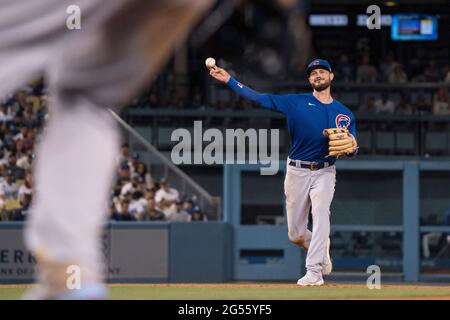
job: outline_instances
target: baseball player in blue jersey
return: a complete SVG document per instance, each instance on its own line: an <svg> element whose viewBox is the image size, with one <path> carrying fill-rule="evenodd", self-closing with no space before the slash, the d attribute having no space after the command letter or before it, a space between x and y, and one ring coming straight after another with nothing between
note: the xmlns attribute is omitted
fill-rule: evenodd
<svg viewBox="0 0 450 320"><path fill-rule="evenodd" d="M268 109L280 112L286 116L291 140L291 147L287 163L287 170L284 185L286 200L288 235L290 241L307 251L305 276L298 280L297 284L301 286L315 286L324 284L323 276L332 273L332 263L329 252L330 246L330 207L334 194L336 178L336 171L334 163L339 156L344 155L352 158L357 154L356 129L354 114L345 106L331 97L330 86L334 76L330 65L326 60L316 59L309 64L307 68L308 79L313 89L313 93L279 95L258 93L242 84L232 77L222 68L215 66L209 68L211 76L227 85L239 95L251 100ZM312 213L313 225L312 232L307 228L310 209Z"/></svg>

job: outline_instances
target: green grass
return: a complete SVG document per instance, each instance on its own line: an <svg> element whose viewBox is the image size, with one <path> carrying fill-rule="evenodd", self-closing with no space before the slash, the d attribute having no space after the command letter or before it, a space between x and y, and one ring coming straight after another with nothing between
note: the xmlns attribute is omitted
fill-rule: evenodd
<svg viewBox="0 0 450 320"><path fill-rule="evenodd" d="M250 285L237 285L236 287L228 285L219 285L215 286L211 285L203 286L199 285L169 286L160 285L156 286L130 286L126 285L122 286L110 286L111 299L127 299L131 300L146 299L174 300L221 299L227 300L260 299L268 300L275 299L287 299L291 300L304 299L385 299L434 298L432 297L450 299L450 287L412 286L405 285L399 286L385 286L378 290L369 290L361 285L353 287L346 285L342 287L338 285L321 287L307 288L303 288L287 285L272 285L267 287L263 284L257 285L254 284ZM19 299L27 289L24 288L0 288L0 299Z"/></svg>

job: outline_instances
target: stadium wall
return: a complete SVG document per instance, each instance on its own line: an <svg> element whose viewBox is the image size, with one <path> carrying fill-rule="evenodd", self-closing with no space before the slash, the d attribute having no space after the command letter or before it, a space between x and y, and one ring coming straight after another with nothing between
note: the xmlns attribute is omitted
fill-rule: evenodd
<svg viewBox="0 0 450 320"><path fill-rule="evenodd" d="M107 264L107 281L115 283L131 283L210 282L223 282L232 279L231 252L231 226L226 223L217 222L199 223L132 222L122 223L110 222L105 227L102 241L104 254ZM20 222L5 222L0 224L0 283L32 283L35 261L29 251L25 248L23 240L23 230L24 224Z"/></svg>

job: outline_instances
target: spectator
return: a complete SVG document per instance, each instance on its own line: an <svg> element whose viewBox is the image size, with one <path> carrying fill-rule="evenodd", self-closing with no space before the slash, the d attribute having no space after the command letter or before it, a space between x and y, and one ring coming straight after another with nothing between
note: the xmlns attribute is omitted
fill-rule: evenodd
<svg viewBox="0 0 450 320"><path fill-rule="evenodd" d="M147 200L147 209L143 220L158 221L163 221L165 220L165 216L164 212L160 210L156 207L156 203L154 199L150 198L148 199Z"/></svg>
<svg viewBox="0 0 450 320"><path fill-rule="evenodd" d="M0 122L9 122L13 120L14 119L14 115L11 112L10 108L9 108L5 105L1 104L0 107Z"/></svg>
<svg viewBox="0 0 450 320"><path fill-rule="evenodd" d="M33 177L31 172L28 172L26 175L24 183L19 187L18 192L18 198L20 202L26 195L31 195L33 191L32 189L33 187Z"/></svg>
<svg viewBox="0 0 450 320"><path fill-rule="evenodd" d="M446 238L446 233L443 234L439 232L431 232L423 234L422 239L422 250L424 258L430 258L431 254L431 247L439 248L442 240ZM439 225L438 219L436 214L429 214L426 218L421 221L421 225L432 226ZM448 221L444 221L444 224L450 222ZM448 216L445 218L448 219Z"/></svg>
<svg viewBox="0 0 450 320"><path fill-rule="evenodd" d="M392 71L389 75L388 78L388 82L391 83L405 83L408 81L406 73L403 70L403 68L401 64L397 63L394 67Z"/></svg>
<svg viewBox="0 0 450 320"><path fill-rule="evenodd" d="M17 140L16 146L19 151L19 142L20 144L21 150L27 150L32 149L34 144L35 138L35 134L34 130L30 129L28 129L25 134L24 138L18 141Z"/></svg>
<svg viewBox="0 0 450 320"><path fill-rule="evenodd" d="M375 106L375 110L377 114L390 114L394 113L395 109L395 105L393 101L389 99L388 95L385 93L383 93L380 98L376 100L374 104Z"/></svg>
<svg viewBox="0 0 450 320"><path fill-rule="evenodd" d="M193 208L193 211L191 217L191 221L206 221L206 217L198 206L197 206Z"/></svg>
<svg viewBox="0 0 450 320"><path fill-rule="evenodd" d="M26 100L27 96L25 92L26 91L20 90L15 93L13 97L9 99L6 103L10 108L11 109L11 113L15 114L20 110L24 110L27 103Z"/></svg>
<svg viewBox="0 0 450 320"><path fill-rule="evenodd" d="M129 167L128 161L124 161L120 163L118 170L118 176L121 183L123 182L121 181L129 181L131 178L130 165Z"/></svg>
<svg viewBox="0 0 450 320"><path fill-rule="evenodd" d="M27 103L27 105L23 113L23 125L30 127L37 123L37 117L33 109L33 105L29 103Z"/></svg>
<svg viewBox="0 0 450 320"><path fill-rule="evenodd" d="M150 199L154 199L155 195L155 189L153 188L151 189L146 189L145 193L145 197L147 200Z"/></svg>
<svg viewBox="0 0 450 320"><path fill-rule="evenodd" d="M31 168L32 162L34 158L33 150L29 149L28 150L26 153L22 154L20 158L16 161L17 166L25 170L29 170Z"/></svg>
<svg viewBox="0 0 450 320"><path fill-rule="evenodd" d="M132 193L131 200L128 211L134 216L136 220L143 220L144 215L146 211L147 202L142 192L137 190Z"/></svg>
<svg viewBox="0 0 450 320"><path fill-rule="evenodd" d="M8 159L7 171L8 170L10 170L13 174L15 178L15 180L21 180L25 178L25 171L24 169L17 166L17 162L16 155L13 153L11 153Z"/></svg>
<svg viewBox="0 0 450 320"><path fill-rule="evenodd" d="M154 186L153 180L150 174L147 169L147 167L144 163L140 162L137 166L136 173L137 174L139 178L143 180L146 188L148 189L152 189Z"/></svg>
<svg viewBox="0 0 450 320"><path fill-rule="evenodd" d="M6 127L3 132L3 138L2 140L3 146L9 150L15 149L15 142L13 139L14 134L13 136L14 125L13 124ZM9 159L9 155L10 155L9 153L8 157Z"/></svg>
<svg viewBox="0 0 450 320"><path fill-rule="evenodd" d="M8 159L9 157L7 153L5 148L3 146L1 147L0 148L0 166L4 166L8 164Z"/></svg>
<svg viewBox="0 0 450 320"><path fill-rule="evenodd" d="M377 72L374 66L369 63L369 56L365 55L364 54L361 64L358 66L357 71L357 82L364 83L372 83L376 82L377 78Z"/></svg>
<svg viewBox="0 0 450 320"><path fill-rule="evenodd" d="M443 115L450 114L450 102L448 90L446 87L440 87L434 95L433 100L433 114L438 115Z"/></svg>
<svg viewBox="0 0 450 320"><path fill-rule="evenodd" d="M450 70L449 70L446 75L444 80L446 83L450 83Z"/></svg>
<svg viewBox="0 0 450 320"><path fill-rule="evenodd" d="M119 216L119 220L122 221L136 221L136 219L129 211L129 205L130 203L128 199L125 199L121 201Z"/></svg>
<svg viewBox="0 0 450 320"><path fill-rule="evenodd" d="M117 163L121 164L124 163L128 163L130 160L130 154L129 145L128 143L124 143L121 147L120 154L117 160Z"/></svg>
<svg viewBox="0 0 450 320"><path fill-rule="evenodd" d="M15 221L23 221L27 218L30 205L31 205L32 199L32 195L31 193L29 194L24 194L24 196L20 199L20 203L21 207L13 211L12 216L12 220Z"/></svg>
<svg viewBox="0 0 450 320"><path fill-rule="evenodd" d="M133 153L129 161L130 173L132 177L136 177L137 176L136 171L137 171L137 167L140 162L139 160L140 158L139 154L137 152L133 152Z"/></svg>
<svg viewBox="0 0 450 320"><path fill-rule="evenodd" d="M422 249L423 257L425 258L429 258L430 256L430 244L436 244L441 234L437 232L432 232L428 233L425 233L422 237ZM435 226L438 225L437 216L434 214L429 214L421 221L421 225L431 226Z"/></svg>
<svg viewBox="0 0 450 320"><path fill-rule="evenodd" d="M16 179L13 172L9 169L6 173L6 178L4 182L0 185L0 197L2 197L5 202L17 199L19 187L16 183Z"/></svg>
<svg viewBox="0 0 450 320"><path fill-rule="evenodd" d="M399 102L396 107L396 113L401 114L408 115L412 115L414 112L413 106L409 103L409 99L408 99L407 95L401 95L400 101Z"/></svg>
<svg viewBox="0 0 450 320"><path fill-rule="evenodd" d="M136 190L139 183L139 178L135 177L130 180L129 179L125 179L123 180L123 184L121 190L121 195L122 197L127 194L130 195Z"/></svg>
<svg viewBox="0 0 450 320"><path fill-rule="evenodd" d="M108 207L109 219L112 220L116 221L120 221L120 215L117 211L116 206L113 202L111 202Z"/></svg>
<svg viewBox="0 0 450 320"><path fill-rule="evenodd" d="M337 77L340 81L347 82L354 81L353 68L353 66L349 61L348 55L346 53L342 53L339 58L339 62L335 68L335 72L337 76Z"/></svg>
<svg viewBox="0 0 450 320"><path fill-rule="evenodd" d="M435 259L442 255L445 251L450 245L450 232L446 232L442 233L439 239L437 247L439 251L437 253L435 257ZM448 209L444 212L443 225L446 226L450 226L450 209Z"/></svg>
<svg viewBox="0 0 450 320"><path fill-rule="evenodd" d="M115 206L115 210L116 212L120 211L121 194L121 186L120 184L116 184L113 188L113 189L111 193L111 204Z"/></svg>
<svg viewBox="0 0 450 320"><path fill-rule="evenodd" d="M173 221L182 221L187 222L185 221L190 221L191 216L188 213L181 209L181 203L182 202L178 201L177 202L171 205L169 209L168 209L164 212L166 216L166 220Z"/></svg>
<svg viewBox="0 0 450 320"><path fill-rule="evenodd" d="M170 185L168 181L164 178L160 180L160 188L155 194L155 200L158 206L163 209L163 211L178 201L179 197L179 192L175 189L170 187Z"/></svg>
<svg viewBox="0 0 450 320"><path fill-rule="evenodd" d="M191 215L193 211L194 206L194 202L192 200L184 199L181 203L180 209L185 212Z"/></svg>

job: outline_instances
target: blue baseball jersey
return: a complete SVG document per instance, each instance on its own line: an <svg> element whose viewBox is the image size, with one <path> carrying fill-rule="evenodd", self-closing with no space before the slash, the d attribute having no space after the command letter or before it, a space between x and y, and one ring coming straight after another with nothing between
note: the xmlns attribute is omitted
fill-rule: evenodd
<svg viewBox="0 0 450 320"><path fill-rule="evenodd" d="M326 157L328 153L328 138L323 135L323 130L327 128L347 128L353 135L356 140L356 126L354 114L344 105L335 99L329 104L322 104L312 93L279 95L259 93L247 87L240 83L234 78L230 78L228 85L231 89L241 96L253 101L265 108L283 113L286 117L291 141L291 148L289 154L289 159L308 161L312 161L321 163L325 162L334 163L336 159L335 157Z"/></svg>

